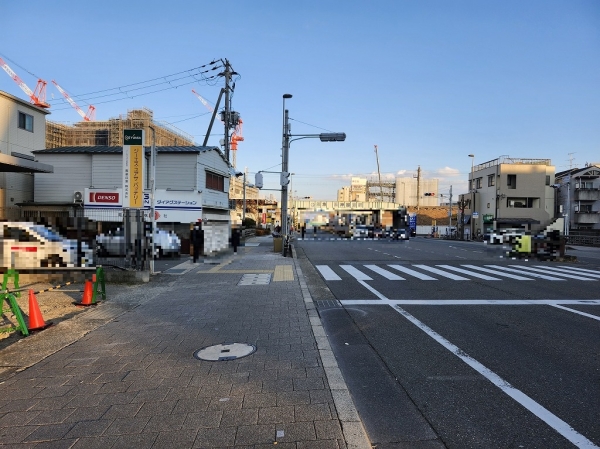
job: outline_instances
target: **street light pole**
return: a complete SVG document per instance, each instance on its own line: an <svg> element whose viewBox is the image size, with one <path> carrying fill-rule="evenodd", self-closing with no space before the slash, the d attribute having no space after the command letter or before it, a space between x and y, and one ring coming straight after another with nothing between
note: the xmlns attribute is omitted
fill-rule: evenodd
<svg viewBox="0 0 600 449"><path fill-rule="evenodd" d="M246 173L244 170L243 179L243 206L242 221L242 225L244 225L244 223L246 216Z"/></svg>
<svg viewBox="0 0 600 449"><path fill-rule="evenodd" d="M149 126L152 132L151 161L150 173L151 187L150 185L151 191L151 207L150 211L151 215L151 245L150 268L150 273L151 275L155 274L154 257L155 250L156 230L155 207L155 190L156 162L155 129L153 126Z"/></svg>
<svg viewBox="0 0 600 449"><path fill-rule="evenodd" d="M471 190L471 200L472 198L471 205L471 224L470 228L471 230L470 234L470 238L473 239L474 233L474 223L475 201L475 195L474 172L474 154L469 154L468 156L472 159L471 182L471 186L470 184Z"/></svg>
<svg viewBox="0 0 600 449"><path fill-rule="evenodd" d="M288 170L289 144L290 142L289 133L289 113L287 109L285 109L285 99L292 98L292 94L283 94L283 131L282 154L282 172L287 174ZM288 228L288 216L287 212L288 202L288 190L287 185L281 185L281 221L282 235L284 244L282 246L282 255L286 257L286 246L285 244L289 229Z"/></svg>

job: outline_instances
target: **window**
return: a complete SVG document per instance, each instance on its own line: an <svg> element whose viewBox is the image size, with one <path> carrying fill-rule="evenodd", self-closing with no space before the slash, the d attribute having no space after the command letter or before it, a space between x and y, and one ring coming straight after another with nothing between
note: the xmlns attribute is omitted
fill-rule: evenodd
<svg viewBox="0 0 600 449"><path fill-rule="evenodd" d="M213 190L216 190L224 192L224 177L221 175L207 171L206 174L206 188Z"/></svg>
<svg viewBox="0 0 600 449"><path fill-rule="evenodd" d="M495 176L493 173L492 175L488 175L488 187L494 186L495 184Z"/></svg>
<svg viewBox="0 0 600 449"><path fill-rule="evenodd" d="M27 131L33 132L33 116L26 114L22 112L18 112L18 127Z"/></svg>
<svg viewBox="0 0 600 449"><path fill-rule="evenodd" d="M508 197L507 200L507 208L540 208L540 198L515 197Z"/></svg>
<svg viewBox="0 0 600 449"><path fill-rule="evenodd" d="M546 175L545 185L548 186L550 185L550 175Z"/></svg>
<svg viewBox="0 0 600 449"><path fill-rule="evenodd" d="M516 174L508 174L507 177L507 185L509 189L516 189Z"/></svg>
<svg viewBox="0 0 600 449"><path fill-rule="evenodd" d="M481 189L482 185L482 178L476 178L476 187L474 188L478 189Z"/></svg>

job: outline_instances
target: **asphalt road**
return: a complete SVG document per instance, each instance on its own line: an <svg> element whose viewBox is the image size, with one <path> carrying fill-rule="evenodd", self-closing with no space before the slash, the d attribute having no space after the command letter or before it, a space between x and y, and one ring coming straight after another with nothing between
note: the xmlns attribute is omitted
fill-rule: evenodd
<svg viewBox="0 0 600 449"><path fill-rule="evenodd" d="M579 257L578 264L501 258L502 249L478 243L414 238L408 242L317 240L296 241L295 245L308 284L341 369L370 438L377 448L549 448L594 447L600 446L600 259L598 251L574 248L568 252ZM318 234L323 240L330 235Z"/></svg>

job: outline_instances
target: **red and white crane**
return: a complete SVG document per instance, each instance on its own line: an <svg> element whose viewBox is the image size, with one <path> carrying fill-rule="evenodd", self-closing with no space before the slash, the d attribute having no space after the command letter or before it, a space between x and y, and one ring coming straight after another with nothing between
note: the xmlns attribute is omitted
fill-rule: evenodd
<svg viewBox="0 0 600 449"><path fill-rule="evenodd" d="M232 152L232 164L235 169L236 165L237 143L244 140L242 133L243 122L240 117L234 131L231 135L230 142L230 149ZM210 105L206 99L205 99L193 89L191 90L196 96L209 111L213 113L214 108Z"/></svg>
<svg viewBox="0 0 600 449"><path fill-rule="evenodd" d="M0 59L0 65L22 90L29 96L31 103L39 107L46 108L50 108L50 105L46 101L46 81L39 79L36 88L33 92L21 79L8 65L1 57Z"/></svg>
<svg viewBox="0 0 600 449"><path fill-rule="evenodd" d="M69 95L66 91L59 86L55 80L52 80L52 82L59 91L65 98L73 108L77 111L84 121L95 121L95 108L93 105L89 105L87 114L81 109Z"/></svg>

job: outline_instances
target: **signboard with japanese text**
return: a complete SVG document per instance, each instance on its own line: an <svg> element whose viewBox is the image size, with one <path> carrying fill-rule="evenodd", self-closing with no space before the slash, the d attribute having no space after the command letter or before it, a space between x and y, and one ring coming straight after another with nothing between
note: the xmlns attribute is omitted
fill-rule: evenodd
<svg viewBox="0 0 600 449"><path fill-rule="evenodd" d="M155 192L155 221L160 222L192 223L202 219L202 195L195 191L171 191L158 188ZM123 202L121 200L122 196L122 189L85 189L84 205L86 217L97 221L107 221L106 209L118 210L114 220L122 219ZM150 221L151 199L149 190L144 190L142 195L145 220Z"/></svg>
<svg viewBox="0 0 600 449"><path fill-rule="evenodd" d="M145 161L144 154L144 130L138 129L126 129L122 132L124 137L123 144L123 207L128 208L143 208L144 174L144 165Z"/></svg>

